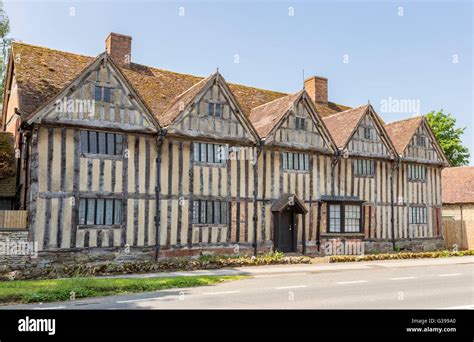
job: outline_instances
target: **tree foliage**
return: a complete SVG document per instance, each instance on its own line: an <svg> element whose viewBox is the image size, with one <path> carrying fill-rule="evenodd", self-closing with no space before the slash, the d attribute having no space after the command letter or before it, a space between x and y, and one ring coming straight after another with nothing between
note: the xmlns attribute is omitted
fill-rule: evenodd
<svg viewBox="0 0 474 342"><path fill-rule="evenodd" d="M434 111L429 112L426 116L428 122L436 137L444 151L452 166L458 166L467 165L469 162L470 153L468 148L462 144L461 137L467 127L461 128L456 127L456 118L449 113L444 113L442 109L436 112Z"/></svg>

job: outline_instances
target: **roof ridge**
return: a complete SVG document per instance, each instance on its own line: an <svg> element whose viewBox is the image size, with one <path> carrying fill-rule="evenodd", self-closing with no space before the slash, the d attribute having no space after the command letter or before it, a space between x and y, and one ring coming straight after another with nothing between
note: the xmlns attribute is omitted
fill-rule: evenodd
<svg viewBox="0 0 474 342"><path fill-rule="evenodd" d="M273 103L273 102L280 101L288 97L293 96L301 92L301 90L295 93L286 94L285 96L278 98L268 102L262 104L251 109L251 111L252 111L261 107L266 106Z"/></svg>
<svg viewBox="0 0 474 342"><path fill-rule="evenodd" d="M424 117L424 115L416 115L418 116L403 119L401 120L394 121L386 124L383 126L388 126L394 124L406 121L414 120L416 119L420 119Z"/></svg>
<svg viewBox="0 0 474 342"><path fill-rule="evenodd" d="M46 50L58 52L67 54L72 55L94 59L98 56L93 56L81 54L79 53L62 50L58 49L54 49L49 47L47 47L40 45L36 45L28 43L26 43L22 41L12 41L12 47L15 45L23 45L32 47L37 48L46 49Z"/></svg>
<svg viewBox="0 0 474 342"><path fill-rule="evenodd" d="M366 105L361 105L357 107L352 108L339 112L323 117L323 119L331 118L338 115L346 113L350 111L355 111L353 110L361 109L361 108L369 106L369 104L364 104Z"/></svg>

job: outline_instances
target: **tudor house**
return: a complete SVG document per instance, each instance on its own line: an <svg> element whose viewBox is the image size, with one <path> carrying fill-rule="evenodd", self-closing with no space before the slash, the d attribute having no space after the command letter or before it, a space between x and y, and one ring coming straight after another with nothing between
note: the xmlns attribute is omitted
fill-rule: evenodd
<svg viewBox="0 0 474 342"><path fill-rule="evenodd" d="M133 63L131 57L131 37L113 33L106 38L106 51L96 58L15 42L10 51L3 105L2 129L13 134L18 155L17 207L28 211L28 239L37 243L40 252L115 251L125 248L155 256L195 254L206 250L218 253L257 252L274 249L286 252L324 252L324 244L331 240L360 241L368 250L413 249L434 249L442 246L441 211L441 171L448 163L425 119L420 117L386 125L370 105L351 108L328 101L327 79L315 76L306 80L302 91L288 94L228 83L218 71L205 78L173 72Z"/></svg>

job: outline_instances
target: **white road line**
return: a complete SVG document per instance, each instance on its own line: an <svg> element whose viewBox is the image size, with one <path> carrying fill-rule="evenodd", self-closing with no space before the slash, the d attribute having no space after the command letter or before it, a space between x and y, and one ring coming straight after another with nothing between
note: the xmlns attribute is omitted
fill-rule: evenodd
<svg viewBox="0 0 474 342"><path fill-rule="evenodd" d="M50 310L63 309L67 307L65 306L58 306L54 307L41 307L33 308L36 310Z"/></svg>
<svg viewBox="0 0 474 342"><path fill-rule="evenodd" d="M337 282L337 284L350 284L361 283L365 283L368 281L364 280L359 280L355 281L351 281L341 282Z"/></svg>
<svg viewBox="0 0 474 342"><path fill-rule="evenodd" d="M119 304L124 303L128 303L137 302L146 301L159 300L165 298L163 297L153 297L151 298L135 299L129 300L117 301L115 302Z"/></svg>
<svg viewBox="0 0 474 342"><path fill-rule="evenodd" d="M301 288L305 288L308 286L306 285L296 285L294 286L290 286L280 287L276 287L273 289L280 290L286 289Z"/></svg>
<svg viewBox="0 0 474 342"><path fill-rule="evenodd" d="M461 275L461 273L453 273L449 274L441 274L438 276L442 277L446 277L457 276Z"/></svg>
<svg viewBox="0 0 474 342"><path fill-rule="evenodd" d="M408 276L410 277L403 277L391 278L388 279L392 280L403 280L412 279L416 279L416 277L412 276Z"/></svg>
<svg viewBox="0 0 474 342"><path fill-rule="evenodd" d="M469 309L474 310L474 304L470 305L459 306L453 307L441 308L442 310L455 309Z"/></svg>
<svg viewBox="0 0 474 342"><path fill-rule="evenodd" d="M225 291L221 292L210 292L202 293L205 295L216 295L229 294L238 293L241 291Z"/></svg>

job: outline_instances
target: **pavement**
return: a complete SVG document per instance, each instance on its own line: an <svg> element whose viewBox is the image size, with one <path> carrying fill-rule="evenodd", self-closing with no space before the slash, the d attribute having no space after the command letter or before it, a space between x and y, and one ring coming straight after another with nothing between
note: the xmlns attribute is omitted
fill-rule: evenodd
<svg viewBox="0 0 474 342"><path fill-rule="evenodd" d="M435 259L392 260L382 261L321 264L281 265L244 267L228 269L114 276L120 278L139 278L207 275L246 275L250 278L207 286L179 289L171 289L144 293L98 297L80 300L52 303L3 306L0 309L42 309L46 310L65 309L474 309L474 256Z"/></svg>

